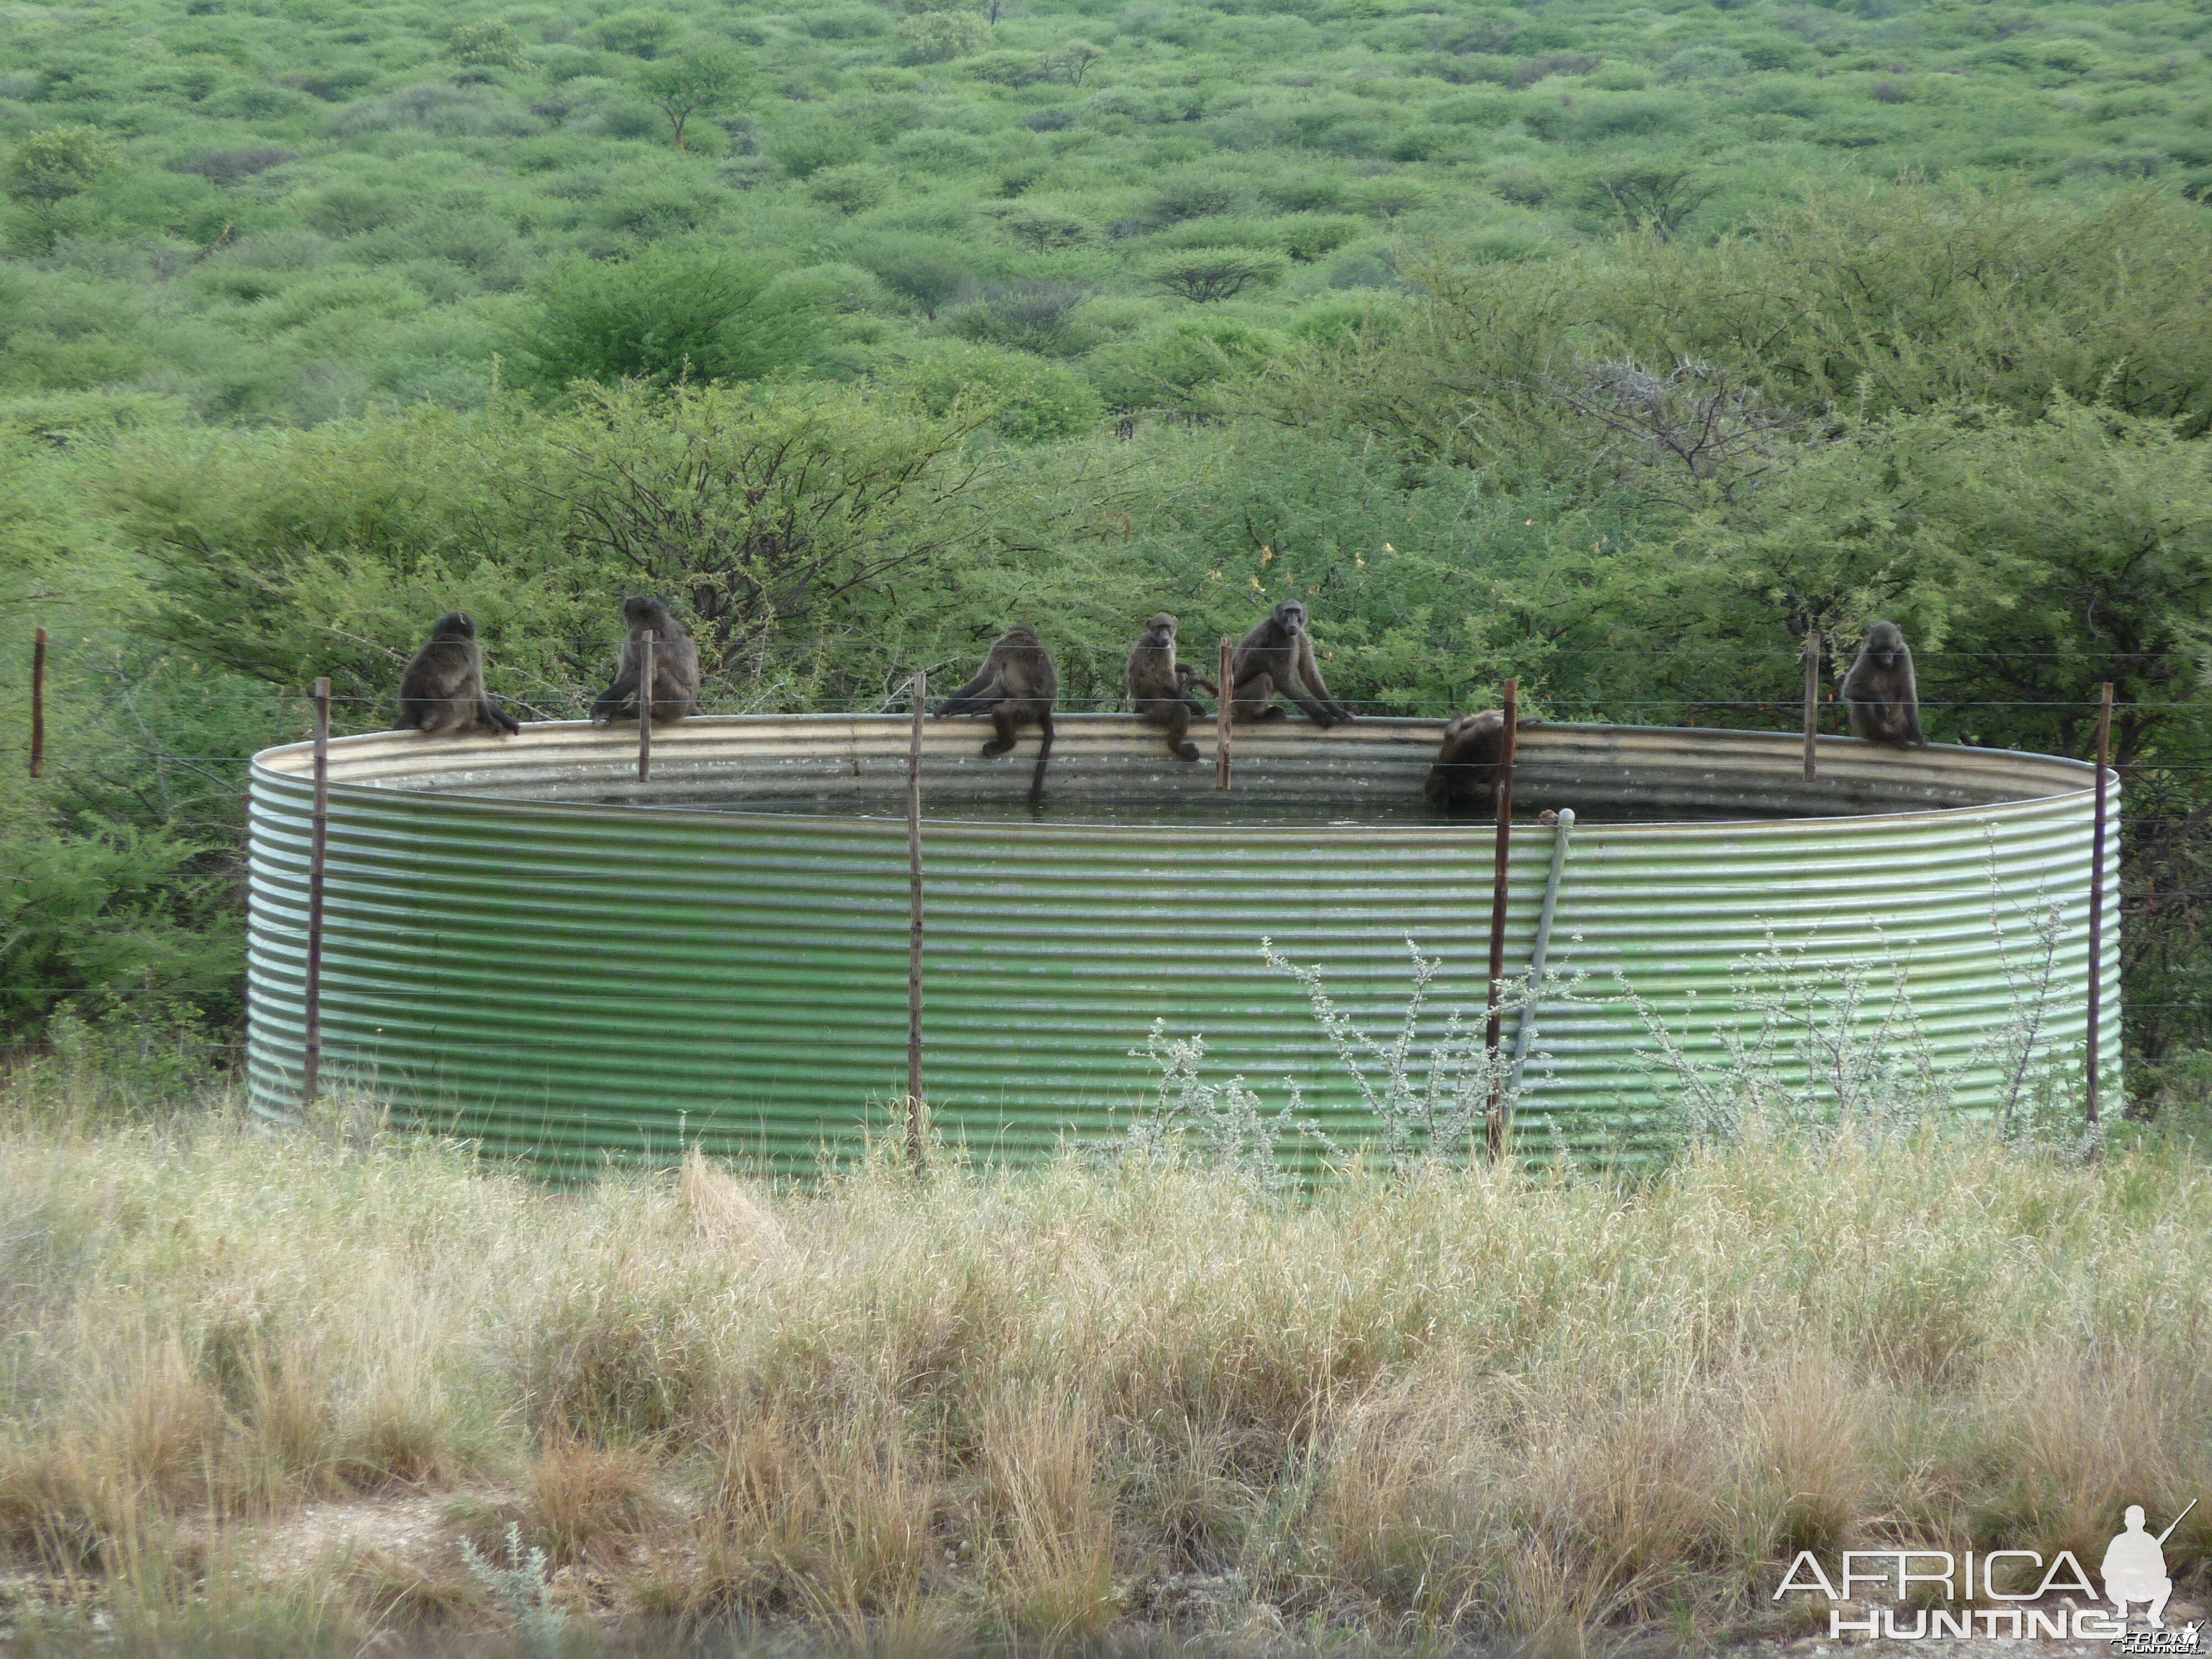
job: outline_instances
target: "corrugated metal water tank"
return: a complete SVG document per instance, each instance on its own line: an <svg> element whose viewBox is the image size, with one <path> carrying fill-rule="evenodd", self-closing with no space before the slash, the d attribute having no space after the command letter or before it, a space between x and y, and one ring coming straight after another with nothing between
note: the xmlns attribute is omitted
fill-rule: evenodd
<svg viewBox="0 0 2212 1659"><path fill-rule="evenodd" d="M652 782L635 781L635 733L553 723L508 738L370 734L331 744L322 1018L325 1085L369 1087L411 1120L573 1171L609 1157L670 1156L689 1143L797 1172L854 1151L904 1094L908 945L904 716L702 719L656 734ZM1211 763L1176 763L1155 732L1120 716L1063 717L1042 813L1024 804L1035 738L1001 761L980 761L975 723L933 720L926 736L927 1091L937 1127L981 1157L1018 1162L1115 1133L1154 1093L1147 1030L1204 1034L1209 1079L1242 1075L1275 1105L1290 1078L1339 1141L1371 1128L1296 982L1261 961L1261 941L1323 971L1338 1003L1382 1037L1395 1032L1410 981L1407 940L1442 961L1426 1034L1484 1005L1494 829L1481 814L1447 819L1420 797L1440 728L1431 721L1370 720L1324 732L1297 720L1238 732L1232 791L1216 796ZM2062 919L2040 1036L2079 1056L2086 1009L2093 770L2063 758L1948 747L1910 753L1825 738L1808 785L1796 737L1717 731L1545 726L1522 733L1516 806L1577 808L1553 936L1552 964L1585 975L1579 1001L1541 1007L1515 1125L1522 1152L1635 1151L1651 1084L1632 1055L1651 1043L1614 975L1659 1006L1692 1054L1718 1057L1737 967L1772 942L1837 975L1861 963L1878 1002L1900 966L1925 1041L1943 1062L1963 1065L2011 1015L2018 980L2041 976L2031 915L2057 905ZM257 756L252 781L249 1075L254 1110L290 1121L299 1103L312 793L310 750L295 744ZM1523 817L1513 835L1509 971L1527 962L1556 832ZM2108 1079L2118 1073L2118 824L2108 838L2101 1045ZM1999 1096L1999 1065L1984 1053L1958 1103L1986 1109Z"/></svg>

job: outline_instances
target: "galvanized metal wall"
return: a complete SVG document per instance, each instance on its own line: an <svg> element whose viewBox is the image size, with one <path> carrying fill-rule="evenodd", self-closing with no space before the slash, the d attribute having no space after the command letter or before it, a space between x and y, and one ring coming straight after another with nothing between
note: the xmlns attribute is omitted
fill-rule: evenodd
<svg viewBox="0 0 2212 1659"><path fill-rule="evenodd" d="M608 1156L671 1155L687 1142L798 1170L850 1152L903 1091L907 901L903 824L889 815L906 739L903 720L701 720L655 738L655 781L641 793L624 737L569 725L531 728L515 740L373 736L334 744L323 995L325 1079L374 1088L420 1121L574 1170ZM1492 834L1482 821L1375 828L1358 823L1358 804L1416 793L1437 739L1433 723L1369 721L1326 734L1299 726L1238 735L1238 790L1254 804L1317 796L1344 804L1346 824L1267 829L1027 822L1011 804L1028 779L1027 751L979 772L972 726L933 726L925 773L933 787L1003 792L1009 822L928 822L927 1091L938 1125L982 1156L1022 1161L1110 1133L1150 1098L1155 1072L1141 1054L1152 1022L1206 1036L1209 1076L1243 1075L1272 1099L1295 1077L1332 1136L1354 1141L1368 1127L1295 982L1261 962L1261 937L1297 962L1322 964L1337 1000L1380 1035L1394 1030L1409 978L1406 939L1445 963L1431 1004L1480 1013ZM2044 1042L2079 1050L2083 1022L2090 822L2087 767L1975 750L1905 755L1831 739L1817 787L1798 778L1796 739L1759 734L1546 726L1523 734L1523 799L1533 805L1632 802L1651 810L1850 811L1888 799L1942 809L1757 823L1583 823L1565 868L1552 953L1556 968L1588 974L1582 1003L1543 1011L1516 1126L1526 1151L1632 1149L1649 1088L1630 1056L1650 1040L1613 975L1657 1004L1692 1053L1717 1058L1735 967L1773 939L1826 964L1862 963L1884 995L1894 962L1936 1054L1962 1063L2043 969L2027 915L2055 902L2063 922L2044 1007ZM262 755L253 771L249 1073L256 1112L288 1120L298 1102L310 799L305 749ZM1052 783L1055 794L1203 790L1212 770L1166 760L1157 735L1113 716L1064 720ZM847 795L858 817L599 805L730 797L745 788ZM1526 960L1551 847L1548 830L1516 832L1509 963ZM2119 1048L2117 825L2107 860L2105 1065L2117 1084ZM1976 1069L1960 1103L1988 1106L2001 1080L1993 1060Z"/></svg>

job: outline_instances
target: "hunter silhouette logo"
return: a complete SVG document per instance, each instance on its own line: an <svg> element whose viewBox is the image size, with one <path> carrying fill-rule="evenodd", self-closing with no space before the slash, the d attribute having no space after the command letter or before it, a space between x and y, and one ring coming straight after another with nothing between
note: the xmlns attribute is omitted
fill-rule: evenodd
<svg viewBox="0 0 2212 1659"><path fill-rule="evenodd" d="M2062 1550L2047 1559L2038 1551L2012 1548L1958 1554L1939 1550L1894 1549L1843 1552L1840 1573L1832 1579L1811 1550L1799 1552L1772 1595L1777 1601L1793 1592L1820 1594L1830 1605L1829 1637L1910 1641L1940 1638L2105 1640L2124 1656L2200 1654L2197 1623L2177 1635L2166 1634L2162 1615L2173 1589L2163 1547L2197 1504L2193 1499L2161 1533L2148 1532L2143 1507L2131 1504L2124 1512L2124 1529L2112 1539L2100 1562L2103 1596L2072 1551ZM2130 1607L2145 1608L2148 1628L2130 1632Z"/></svg>
<svg viewBox="0 0 2212 1659"><path fill-rule="evenodd" d="M2127 1620L2130 1603L2147 1603L2148 1624L2154 1629L2164 1629L2162 1613L2173 1588L2164 1560L2163 1546L2196 1504L2194 1498L2166 1528L2154 1537L2145 1531L2145 1511L2141 1505L2130 1505L2124 1513L2125 1530L2111 1540L2100 1568L2107 1599L2113 1604L2121 1620Z"/></svg>

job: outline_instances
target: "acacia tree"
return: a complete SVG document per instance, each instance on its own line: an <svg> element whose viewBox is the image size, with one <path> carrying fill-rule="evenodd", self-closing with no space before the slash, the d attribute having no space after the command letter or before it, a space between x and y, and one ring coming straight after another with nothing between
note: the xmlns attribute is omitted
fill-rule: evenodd
<svg viewBox="0 0 2212 1659"><path fill-rule="evenodd" d="M528 67L520 37L507 24L494 21L459 25L447 39L445 52L447 58L467 69L504 69L520 70Z"/></svg>
<svg viewBox="0 0 2212 1659"><path fill-rule="evenodd" d="M1101 48L1087 40L1077 39L1070 40L1056 52L1048 54L1041 62L1048 80L1066 80L1067 84L1080 87L1091 65L1105 55Z"/></svg>
<svg viewBox="0 0 2212 1659"><path fill-rule="evenodd" d="M15 146L0 175L0 185L9 198L30 209L38 218L46 246L52 246L58 234L54 212L59 203L88 191L119 166L120 154L114 142L100 129L87 125L69 125L35 132Z"/></svg>
<svg viewBox="0 0 2212 1659"><path fill-rule="evenodd" d="M1024 204L997 211L994 216L1006 234L1037 252L1079 246L1090 239L1091 227L1083 219L1054 209Z"/></svg>
<svg viewBox="0 0 2212 1659"><path fill-rule="evenodd" d="M428 407L301 432L216 433L141 447L120 460L111 496L124 534L155 566L152 630L200 657L283 687L327 673L349 706L381 711L429 619L458 607L477 617L489 670L502 693L543 718L573 714L604 679L620 634L617 607L625 593L654 592L670 599L691 627L709 674L752 676L804 663L809 696L837 697L878 678L923 595L947 590L953 553L974 535L986 461L967 441L999 406L957 397L936 413L858 387L684 387L665 394L635 382L590 391L559 414L510 398L473 416Z"/></svg>
<svg viewBox="0 0 2212 1659"><path fill-rule="evenodd" d="M670 120L676 149L685 150L685 126L692 114L714 112L732 103L750 78L750 66L732 50L718 46L706 46L651 62L640 76L641 88Z"/></svg>
<svg viewBox="0 0 2212 1659"><path fill-rule="evenodd" d="M1586 204L1595 207L1611 206L1632 228L1644 228L1660 242L1671 241L1692 215L1717 192L1717 187L1702 180L1694 168L1632 164L1602 172L1591 179L1583 195Z"/></svg>
<svg viewBox="0 0 2212 1659"><path fill-rule="evenodd" d="M1194 303L1210 303L1228 299L1255 287L1269 287L1280 279L1285 261L1272 251L1231 247L1194 248L1167 261L1154 270L1152 279L1158 285Z"/></svg>
<svg viewBox="0 0 2212 1659"><path fill-rule="evenodd" d="M597 392L544 434L553 465L530 477L530 492L555 506L568 546L601 572L608 589L670 592L687 602L708 674L726 671L781 629L818 624L824 612L864 604L894 575L927 565L951 548L968 520L961 510L983 465L965 449L966 441L997 410L960 403L932 418L847 392L787 391L764 398L718 387L682 388L663 398L629 386Z"/></svg>

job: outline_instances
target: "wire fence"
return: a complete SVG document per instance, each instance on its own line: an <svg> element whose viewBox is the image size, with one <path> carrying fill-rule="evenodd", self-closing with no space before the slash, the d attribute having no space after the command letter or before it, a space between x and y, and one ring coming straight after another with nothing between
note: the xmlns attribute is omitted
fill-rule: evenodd
<svg viewBox="0 0 2212 1659"><path fill-rule="evenodd" d="M94 665L56 651L48 657L38 709L60 717L44 723L41 759L46 777L57 784L109 785L132 768L175 768L189 775L206 802L202 812L179 815L185 827L237 835L237 818L223 823L216 801L240 802L247 793L246 769L261 747L185 747L164 739L166 710L131 708L131 672L111 660ZM1712 673L1714 653L1686 647L1678 653L1610 647L1576 647L1534 653L1540 667L1532 700L1547 718L1619 724L1735 726L1769 732L1797 732L1805 719L1798 684L1804 659L1796 648L1734 652L1720 659L1726 671L1771 665L1777 690L1769 696L1713 696L1693 690L1653 691L1649 682L1671 661ZM2166 759L2138 757L2115 763L2125 792L2148 793L2161 809L2121 814L2124 861L2136 866L2143 843L2193 830L2212 842L2212 793L2197 781L2212 771L2212 753ZM2085 741L2103 700L2080 693L2078 678L2065 696L1933 696L1920 703L1924 723L1936 730L1970 728L1975 715L2027 712L2071 728ZM276 741L303 741L317 699L307 690L274 685L258 689L193 686L175 695L182 710L261 711ZM915 701L903 682L864 694L807 701L805 708L764 708L758 696L711 685L696 712L704 716L772 714L905 718ZM1923 665L1955 665L1976 675L2011 665L2065 664L2070 679L2092 672L2144 674L2147 657L2135 653L2099 663L2073 653L1923 652ZM2212 904L2212 889L2191 868L2164 885L2130 866L2117 909L2119 919L2166 919L2178 910ZM1635 662L1642 671L1633 696L1543 691L1540 676L1583 662ZM396 665L392 691L343 693L328 697L336 737L390 729L398 710ZM1468 711L1486 684L1457 696L1339 698L1358 714L1442 720ZM34 988L41 1000L171 999L173 987L48 980ZM580 720L587 714L593 690L581 685L499 701L534 720ZM2212 713L2212 694L2202 701L2176 696L2120 702L2116 713L2131 719ZM2205 1000L2131 997L2126 1006L2132 1022L2206 1014ZM1125 698L1101 690L1060 696L1057 713L1103 714L1125 710ZM1820 731L1842 736L1846 712L1830 691L1814 706ZM2196 684L2196 659L2175 652L2155 659L2185 684ZM931 668L940 689L957 685L966 670ZM0 753L23 754L33 743L0 744ZM1203 647L1192 655L1211 671Z"/></svg>
<svg viewBox="0 0 2212 1659"><path fill-rule="evenodd" d="M46 776L64 782L106 780L120 766L178 768L216 795L243 796L246 769L259 748L184 747L162 740L196 710L266 711L271 741L303 742L315 701L309 691L284 685L248 690L197 685L175 690L175 708L147 712L130 702L143 684L112 656L94 667L58 649L47 653L40 629L42 684L27 689L33 704L29 740L0 741L0 754L34 756ZM1640 647L1576 645L1534 649L1541 673L1524 697L1548 719L1701 727L1733 723L1754 731L1801 731L1805 716L1796 675L1805 659L1798 647ZM1719 696L1689 689L1655 693L1648 685L1630 696L1544 690L1541 676L1579 660L1634 660L1650 672L1676 661L1709 674L1772 665L1778 690L1770 696ZM1972 716L2027 712L2057 723L2075 749L2085 749L2100 702L2082 688L2074 695L2044 697L1930 696L1920 702L1923 726L1978 747L2009 747L1976 741ZM1915 653L1923 663L1990 665L2066 663L2072 677L2158 670L2162 678L2195 684L2202 664L2184 651L2109 653L1934 650ZM701 715L814 714L853 718L902 716L911 704L903 673L865 695L782 700L804 706L765 707L762 696L708 684L696 712ZM2158 782L2189 795L2212 769L2212 733L2205 753L2116 760L2113 769L2131 786ZM1371 696L1336 700L1357 714L1444 720L1470 709L1486 684L1456 696ZM390 692L335 692L327 701L338 736L387 729L397 709L397 684ZM581 720L590 714L592 690L578 685L495 699L534 720ZM2212 692L2203 698L2120 699L2115 713L2132 722L2212 713ZM1127 699L1109 688L1061 694L1055 713L1106 714L1126 711ZM2131 834L2200 822L2197 810L2130 812L2124 819ZM1815 703L1815 729L1824 736L1843 736L1847 714L1832 689ZM141 735L121 732L108 716L120 711L138 723ZM940 685L956 683L964 670L931 666Z"/></svg>

